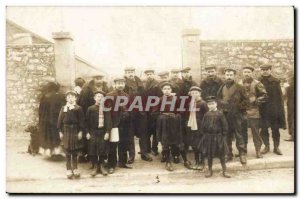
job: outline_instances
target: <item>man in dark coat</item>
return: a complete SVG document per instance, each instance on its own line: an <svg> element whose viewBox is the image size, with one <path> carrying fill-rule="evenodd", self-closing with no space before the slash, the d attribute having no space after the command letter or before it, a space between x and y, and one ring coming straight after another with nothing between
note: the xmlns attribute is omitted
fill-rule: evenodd
<svg viewBox="0 0 300 199"><path fill-rule="evenodd" d="M149 154L152 150L152 154L156 156L158 155L158 143L156 133L156 122L157 118L150 114L152 110L148 110L150 111L147 111L147 118L148 138L148 150ZM144 71L145 75L146 73L147 79L145 82L145 100L147 103L149 96L157 97L161 96L162 93L161 90L158 85L159 85L159 83L154 77L154 73L155 71L151 69L148 69ZM152 137L152 143L151 140L151 135Z"/></svg>
<svg viewBox="0 0 300 199"><path fill-rule="evenodd" d="M274 153L281 155L283 154L279 148L280 140L280 135L279 128L285 129L286 125L283 99L282 92L280 84L280 80L276 78L271 75L271 65L261 65L261 75L260 79L259 79L266 89L268 97L268 100L262 108L261 112L262 118L262 127L261 134L265 147L261 154L268 153L270 149L269 140L269 135L268 128L270 127L272 131L272 136L274 144Z"/></svg>
<svg viewBox="0 0 300 199"><path fill-rule="evenodd" d="M130 164L134 162L135 156L135 151L134 136L137 136L139 139L139 143L141 156L142 160L148 161L152 161L151 157L148 153L148 149L147 144L149 137L147 131L147 117L146 112L138 110L139 109L132 109L130 115L131 115L130 119L130 147L129 158L128 163ZM135 74L135 68L131 67L126 67L125 70L125 87L124 92L126 92L130 97L130 102L134 102L135 97L140 97L143 99L145 96L145 92L143 84L139 77L138 78Z"/></svg>
<svg viewBox="0 0 300 199"><path fill-rule="evenodd" d="M85 114L86 113L88 108L89 107L95 104L94 96L94 92L99 91L101 91L105 93L108 93L110 89L108 88L107 84L104 80L104 75L102 74L96 74L91 81L84 85L81 92L80 93L77 100L77 104L82 107L82 108ZM79 162L85 162L88 160L87 157L87 144L86 135L84 135L82 140L83 150L82 148L82 153L79 157Z"/></svg>
<svg viewBox="0 0 300 199"><path fill-rule="evenodd" d="M284 141L294 141L294 113L295 109L294 94L295 87L294 86L294 76L293 74L291 78L290 76L289 86L288 86L286 91L287 99L287 109L288 129L290 137Z"/></svg>
<svg viewBox="0 0 300 199"><path fill-rule="evenodd" d="M229 150L227 157L227 161L232 160L233 156L232 149L232 145L233 135L236 139L236 146L239 152L240 161L242 164L246 164L246 147L244 138L242 134L242 128L243 114L247 108L249 103L249 99L247 98L245 89L235 81L236 70L232 68L225 68L225 82L220 88L218 92L218 105L223 112L226 118L228 123L229 129L227 137L227 142Z"/></svg>
<svg viewBox="0 0 300 199"><path fill-rule="evenodd" d="M205 67L205 70L207 74L207 77L201 82L200 87L202 90L202 99L205 100L206 100L208 96L217 96L217 93L219 89L223 83L223 82L218 76L217 78L216 71L216 66L212 65L210 66Z"/></svg>

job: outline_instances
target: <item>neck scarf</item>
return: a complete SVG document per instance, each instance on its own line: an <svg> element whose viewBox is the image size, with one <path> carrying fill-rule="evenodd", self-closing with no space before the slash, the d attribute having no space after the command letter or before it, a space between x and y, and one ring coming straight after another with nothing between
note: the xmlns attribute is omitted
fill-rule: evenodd
<svg viewBox="0 0 300 199"><path fill-rule="evenodd" d="M192 99L191 104L190 114L189 116L188 125L186 125L192 129L190 130L198 130L196 116L196 100L194 99Z"/></svg>
<svg viewBox="0 0 300 199"><path fill-rule="evenodd" d="M99 106L99 117L98 124L98 128L100 128L104 127L104 120L103 107L103 103L100 103Z"/></svg>
<svg viewBox="0 0 300 199"><path fill-rule="evenodd" d="M75 108L75 104L72 104L67 102L67 103L64 107L64 112L68 112L66 111L71 110Z"/></svg>

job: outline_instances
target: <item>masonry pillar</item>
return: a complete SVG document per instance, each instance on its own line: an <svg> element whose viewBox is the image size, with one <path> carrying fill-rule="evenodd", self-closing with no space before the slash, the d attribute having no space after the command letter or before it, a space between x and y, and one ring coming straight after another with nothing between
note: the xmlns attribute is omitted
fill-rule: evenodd
<svg viewBox="0 0 300 199"><path fill-rule="evenodd" d="M55 54L55 63L56 81L62 86L62 90L65 91L70 89L73 87L73 83L75 78L75 53L73 39L71 33L67 32L53 32L52 36L55 42L54 46Z"/></svg>
<svg viewBox="0 0 300 199"><path fill-rule="evenodd" d="M200 56L200 43L199 39L200 31L199 29L184 29L182 33L182 67L190 67L193 78L198 84L201 79L201 75Z"/></svg>

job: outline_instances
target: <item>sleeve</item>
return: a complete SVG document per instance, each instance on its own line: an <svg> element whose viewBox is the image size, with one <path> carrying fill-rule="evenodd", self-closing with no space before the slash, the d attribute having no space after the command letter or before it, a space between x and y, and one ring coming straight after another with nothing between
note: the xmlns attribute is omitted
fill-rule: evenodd
<svg viewBox="0 0 300 199"><path fill-rule="evenodd" d="M227 136L228 130L228 124L224 114L222 112L220 115L220 118L222 126L222 132L223 136Z"/></svg>
<svg viewBox="0 0 300 199"><path fill-rule="evenodd" d="M279 114L280 124L281 128L286 129L286 125L285 114L284 105L283 96L280 84L280 82L278 82L277 86L278 94L278 98Z"/></svg>
<svg viewBox="0 0 300 199"><path fill-rule="evenodd" d="M256 99L257 104L260 104L267 101L267 97L268 98L266 90L264 86L261 82L257 83L256 88L257 101Z"/></svg>
<svg viewBox="0 0 300 199"><path fill-rule="evenodd" d="M91 126L89 125L90 123L90 119L91 121L90 115L91 117L91 111L90 107L89 107L86 113L86 127L87 133L90 132L91 128L90 130Z"/></svg>
<svg viewBox="0 0 300 199"><path fill-rule="evenodd" d="M238 105L240 110L246 110L248 107L250 103L249 98L247 96L245 88L243 86L239 86L240 94L241 97L239 105Z"/></svg>
<svg viewBox="0 0 300 199"><path fill-rule="evenodd" d="M79 106L78 113L78 117L79 127L82 132L83 130L83 133L86 133L87 129L86 130L86 125L84 113L82 108L80 107Z"/></svg>
<svg viewBox="0 0 300 199"><path fill-rule="evenodd" d="M207 115L205 114L202 120L200 130L200 134L204 134L206 129Z"/></svg>
<svg viewBox="0 0 300 199"><path fill-rule="evenodd" d="M62 107L60 111L57 123L57 127L60 132L62 132L63 118L63 111L64 107Z"/></svg>

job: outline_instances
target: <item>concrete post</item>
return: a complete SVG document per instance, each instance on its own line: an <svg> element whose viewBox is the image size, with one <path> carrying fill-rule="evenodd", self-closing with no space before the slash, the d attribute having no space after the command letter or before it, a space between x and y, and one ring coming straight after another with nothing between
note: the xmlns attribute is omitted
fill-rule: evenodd
<svg viewBox="0 0 300 199"><path fill-rule="evenodd" d="M75 77L75 53L73 39L71 33L67 32L53 32L52 36L55 42L54 46L55 52L55 61L56 81L62 86L62 90L68 90L72 88L74 83L73 84Z"/></svg>
<svg viewBox="0 0 300 199"><path fill-rule="evenodd" d="M199 29L184 29L182 33L182 67L190 67L191 69L191 73L193 77L193 78L198 84L200 80L201 82L201 75L200 56L200 43L199 39L200 31Z"/></svg>

